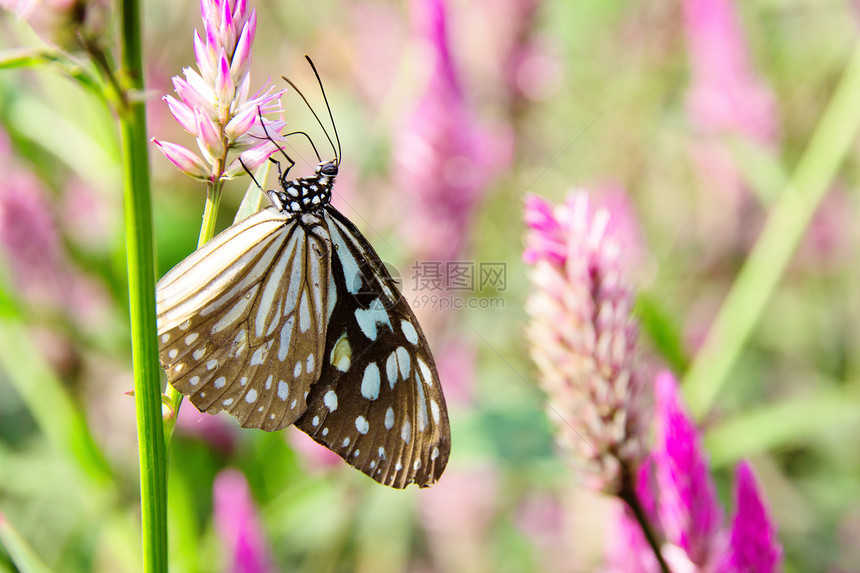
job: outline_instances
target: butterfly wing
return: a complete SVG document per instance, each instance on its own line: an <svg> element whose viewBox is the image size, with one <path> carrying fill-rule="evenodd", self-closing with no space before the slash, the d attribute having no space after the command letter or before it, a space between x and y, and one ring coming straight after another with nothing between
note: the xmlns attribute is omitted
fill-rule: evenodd
<svg viewBox="0 0 860 573"><path fill-rule="evenodd" d="M446 466L450 450L450 432L446 407L434 361L417 320L376 253L356 228L332 206L326 206L324 215L335 250L332 258L331 277L339 297L328 325L325 359L320 381L311 388L307 410L296 423L297 427L342 457L349 463L382 484L402 489L412 482L426 488L436 482Z"/></svg>
<svg viewBox="0 0 860 573"><path fill-rule="evenodd" d="M158 327L161 362L171 384L203 412L215 413L224 409L238 418L242 426L277 431L294 422L304 412L310 386L318 379L322 367L326 328L335 299L330 292L331 241L322 217L307 214L294 219L270 207L223 231L167 273L157 284Z"/></svg>

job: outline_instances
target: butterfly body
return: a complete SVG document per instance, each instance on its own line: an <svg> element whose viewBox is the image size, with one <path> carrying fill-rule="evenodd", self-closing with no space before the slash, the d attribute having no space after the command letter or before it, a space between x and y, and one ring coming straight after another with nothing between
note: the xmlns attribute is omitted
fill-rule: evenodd
<svg viewBox="0 0 860 573"><path fill-rule="evenodd" d="M321 162L311 177L288 180L285 172L279 179L281 189L266 191L272 205L223 231L167 273L157 284L158 327L161 362L170 383L203 412L229 411L245 427L276 431L293 424L377 481L400 489L413 482L424 488L436 482L447 463L451 443L447 412L434 361L416 318L375 251L355 226L329 203L339 161Z"/></svg>

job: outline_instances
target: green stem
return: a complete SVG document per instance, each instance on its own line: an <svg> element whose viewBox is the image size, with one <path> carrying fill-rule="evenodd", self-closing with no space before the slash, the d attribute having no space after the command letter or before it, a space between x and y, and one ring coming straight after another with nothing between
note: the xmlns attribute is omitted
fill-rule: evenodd
<svg viewBox="0 0 860 573"><path fill-rule="evenodd" d="M672 573L662 555L657 538L646 515L643 507L635 490L632 475L628 473L624 479L618 497L625 502L632 511L660 567L661 573Z"/></svg>
<svg viewBox="0 0 860 573"><path fill-rule="evenodd" d="M734 283L684 381L685 398L694 416L699 419L706 415L763 312L810 221L856 135L860 121L860 44L859 42L845 72L807 148L786 188L775 203L758 240Z"/></svg>
<svg viewBox="0 0 860 573"><path fill-rule="evenodd" d="M197 248L199 248L214 236L217 216L223 186L223 182L219 178L218 182L207 184L207 194ZM168 445L171 441L183 396L172 386L168 384L165 393L165 399L170 409L170 414L164 419L164 430L165 440Z"/></svg>
<svg viewBox="0 0 860 573"><path fill-rule="evenodd" d="M166 451L162 426L162 410L160 372L157 351L153 234L145 108L142 101L127 97L118 111L121 131L124 187L124 215L129 286L130 313L141 484L141 501L144 572L167 572L167 535L166 506L167 500ZM130 89L142 94L144 88L140 9L139 0L121 0L121 21L122 65L127 83L126 94Z"/></svg>

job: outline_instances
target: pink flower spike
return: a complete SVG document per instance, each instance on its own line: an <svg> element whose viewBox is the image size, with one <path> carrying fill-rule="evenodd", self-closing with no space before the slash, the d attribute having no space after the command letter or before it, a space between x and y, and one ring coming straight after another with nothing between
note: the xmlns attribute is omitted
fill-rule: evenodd
<svg viewBox="0 0 860 573"><path fill-rule="evenodd" d="M669 372L661 372L656 379L656 443L653 456L660 501L658 511L667 541L681 547L696 566L706 570L714 566L722 551L721 536L723 513L716 496L715 487L709 475L707 456L702 447L696 426L683 407L675 379Z"/></svg>
<svg viewBox="0 0 860 573"><path fill-rule="evenodd" d="M777 539L775 522L771 518L757 487L755 477L750 464L746 461L741 461L736 470L735 489L735 499L736 507L732 526L727 571L736 572L777 573L781 571L782 549Z"/></svg>
<svg viewBox="0 0 860 573"><path fill-rule="evenodd" d="M231 8L229 4L229 0L223 0L220 9L220 20L219 33L221 45L228 51L232 53L235 46L236 38L236 33L232 16Z"/></svg>
<svg viewBox="0 0 860 573"><path fill-rule="evenodd" d="M235 85L230 74L230 64L223 49L223 47L219 57L218 66L218 71L215 80L215 92L222 115L222 121L226 119L226 115L229 111L229 103L233 98L235 91Z"/></svg>
<svg viewBox="0 0 860 573"><path fill-rule="evenodd" d="M181 99L188 105L193 108L198 107L206 107L209 109L214 109L216 94L211 85L202 77L196 72L190 68L184 68L185 83L179 77L174 77L174 85Z"/></svg>
<svg viewBox="0 0 860 573"><path fill-rule="evenodd" d="M209 175L208 169L202 160L198 156L188 149L180 145L153 139L151 141L155 144L168 160L169 160L178 168L185 173L193 177L204 179L208 179Z"/></svg>
<svg viewBox="0 0 860 573"><path fill-rule="evenodd" d="M230 65L230 70L233 77L241 77L247 70L250 64L251 48L253 37L249 30L250 22L246 23L238 40L231 64Z"/></svg>
<svg viewBox="0 0 860 573"><path fill-rule="evenodd" d="M563 237L564 230L556 217L552 205L546 200L536 195L528 195L525 200L525 221L527 226L535 232L527 234L527 246L523 253L523 259L528 264L533 264L542 259L546 259L555 264L563 265L567 255Z"/></svg>
<svg viewBox="0 0 860 573"><path fill-rule="evenodd" d="M255 505L246 478L236 469L226 469L219 473L213 484L213 508L215 527L229 555L230 563L226 570L238 573L266 573L273 570Z"/></svg>
<svg viewBox="0 0 860 573"><path fill-rule="evenodd" d="M167 104L171 113L183 129L192 134L197 135L197 129L194 114L190 107L169 95L162 98Z"/></svg>
<svg viewBox="0 0 860 573"><path fill-rule="evenodd" d="M650 389L639 366L637 351L637 324L632 315L633 291L625 284L615 237L606 233L607 211L593 209L585 192L579 191L570 194L564 205L551 209L545 201L533 199L528 202L530 225L526 242L535 252L531 279L535 287L525 306L531 320L527 332L530 342L530 353L540 372L540 380L548 396L548 417L556 425L559 442L592 489L612 494L619 494L625 472L634 471L646 454L647 429L650 418Z"/></svg>
<svg viewBox="0 0 860 573"><path fill-rule="evenodd" d="M238 21L242 21L245 17L247 13L247 0L236 0L235 5L233 11L233 18Z"/></svg>
<svg viewBox="0 0 860 573"><path fill-rule="evenodd" d="M214 53L210 47L206 45L200 37L197 31L195 29L193 37L194 54L201 73L205 77L212 77L214 70L211 64Z"/></svg>
<svg viewBox="0 0 860 573"><path fill-rule="evenodd" d="M241 153L239 157L232 161L225 173L228 176L234 176L243 171L242 165L239 160L243 163L247 169L252 170L259 166L275 153L279 150L269 142L265 140L262 144L248 149Z"/></svg>
<svg viewBox="0 0 860 573"><path fill-rule="evenodd" d="M223 150L223 143L219 135L218 128L210 118L197 110L195 116L197 131L196 135L206 148L209 154L214 157L219 157Z"/></svg>
<svg viewBox="0 0 860 573"><path fill-rule="evenodd" d="M230 121L225 128L225 133L228 139L236 139L248 132L251 127L259 120L258 116L259 112L256 106L248 106L235 116Z"/></svg>

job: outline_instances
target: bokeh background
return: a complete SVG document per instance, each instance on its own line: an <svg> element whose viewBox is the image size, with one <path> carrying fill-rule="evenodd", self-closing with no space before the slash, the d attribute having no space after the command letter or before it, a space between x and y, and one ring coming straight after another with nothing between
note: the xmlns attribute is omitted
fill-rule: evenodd
<svg viewBox="0 0 860 573"><path fill-rule="evenodd" d="M275 434L237 429L231 417L201 416L185 403L170 454L168 507L172 572L245 571L600 571L616 527L619 502L589 492L555 448L543 398L524 338L529 281L522 258L522 203L525 192L560 201L573 186L586 187L597 204L608 208L626 241L625 262L639 296L643 351L650 363L684 374L773 205L802 155L859 38L860 10L854 1L784 0L635 2L622 0L252 1L259 17L252 64L252 91L287 74L321 104L303 54L310 54L322 74L344 150L335 204L361 228L386 262L398 269L436 355L451 412L452 458L440 483L427 491L393 491L377 485L292 429ZM43 68L0 72L0 510L54 571L136 571L140 569L137 456L132 387L118 142L114 120L104 106L70 79ZM857 571L860 567L860 310L858 143L854 143L714 408L701 425L721 499L729 508L731 469L742 456L751 459L785 547L785 571ZM144 1L149 135L193 147L160 98L173 90L169 78L194 64L192 32L201 28L197 2ZM153 150L154 215L159 277L195 248L206 190ZM66 2L35 3L29 23L0 11L0 49L58 41ZM415 282L428 263L475 263L475 285L466 291ZM281 102L291 129L306 129L327 154L324 136L296 94L287 91ZM218 228L229 226L249 183L241 177L226 186ZM111 5L95 13L108 43L116 25ZM503 281L480 282L481 263L503 264ZM316 164L311 151L296 144L301 174ZM16 570L0 548L0 571ZM440 310L441 301L467 308Z"/></svg>

